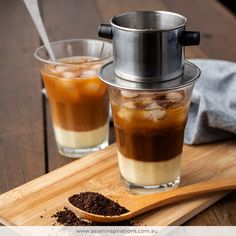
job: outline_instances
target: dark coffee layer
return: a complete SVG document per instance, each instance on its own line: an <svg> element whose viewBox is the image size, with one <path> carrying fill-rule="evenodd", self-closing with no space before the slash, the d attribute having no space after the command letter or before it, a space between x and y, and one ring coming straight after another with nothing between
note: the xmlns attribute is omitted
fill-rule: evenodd
<svg viewBox="0 0 236 236"><path fill-rule="evenodd" d="M188 105L184 103L179 104L162 100L143 100L137 106L137 102L127 103L121 104L123 105L112 104L113 115L115 126L116 140L119 152L127 158L139 161L148 162L156 162L169 160L181 154L183 145L184 131L187 118L188 109ZM146 109L147 104L151 109Z"/></svg>
<svg viewBox="0 0 236 236"><path fill-rule="evenodd" d="M71 104L64 102L58 102L52 99L51 98L50 104L52 115L53 121L56 126L66 130L82 132L80 131L89 131L103 126L107 123L108 117L108 110L109 104L108 96L106 99L105 96L94 99L89 100L85 98L85 101Z"/></svg>
<svg viewBox="0 0 236 236"><path fill-rule="evenodd" d="M144 135L137 132L133 133L126 130L123 130L119 128L116 128L116 138L118 149L122 155L128 158L140 161L149 162L167 161L168 160L174 158L178 155L180 155L182 151L184 131L184 127L171 132L172 133L160 134Z"/></svg>

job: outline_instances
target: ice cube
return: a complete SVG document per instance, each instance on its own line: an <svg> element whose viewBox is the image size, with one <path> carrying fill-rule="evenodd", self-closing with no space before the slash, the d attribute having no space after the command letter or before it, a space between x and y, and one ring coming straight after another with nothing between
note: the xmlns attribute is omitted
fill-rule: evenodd
<svg viewBox="0 0 236 236"><path fill-rule="evenodd" d="M68 67L64 66L57 66L54 68L57 73L61 73L67 71L68 69Z"/></svg>
<svg viewBox="0 0 236 236"><path fill-rule="evenodd" d="M147 110L160 109L161 107L158 103L154 102L151 103L145 107Z"/></svg>
<svg viewBox="0 0 236 236"><path fill-rule="evenodd" d="M119 117L128 121L131 121L133 116L133 112L128 109L121 107L118 112L119 113L117 113Z"/></svg>
<svg viewBox="0 0 236 236"><path fill-rule="evenodd" d="M93 77L97 75L97 71L95 70L83 70L80 75L80 77L85 77L85 78L89 77Z"/></svg>
<svg viewBox="0 0 236 236"><path fill-rule="evenodd" d="M169 101L174 102L179 102L183 99L183 95L181 93L177 92L171 92L167 94L166 97Z"/></svg>
<svg viewBox="0 0 236 236"><path fill-rule="evenodd" d="M125 107L131 109L135 109L136 107L135 103L131 102L127 102L122 105Z"/></svg>
<svg viewBox="0 0 236 236"><path fill-rule="evenodd" d="M123 90L122 92L121 90L121 95L126 98L134 98L138 96L138 94L134 92L131 92Z"/></svg>
<svg viewBox="0 0 236 236"><path fill-rule="evenodd" d="M76 74L72 72L68 71L66 72L61 73L61 75L62 77L67 79L71 79L76 77Z"/></svg>
<svg viewBox="0 0 236 236"><path fill-rule="evenodd" d="M164 110L159 109L155 109L155 110L144 111L143 114L144 118L149 120L156 121L161 120L165 117L166 113Z"/></svg>
<svg viewBox="0 0 236 236"><path fill-rule="evenodd" d="M143 109L148 110L157 109L161 108L161 106L151 98L147 98L145 99L140 102L140 105Z"/></svg>
<svg viewBox="0 0 236 236"><path fill-rule="evenodd" d="M68 71L68 67L64 66L56 66L52 65L54 66L49 66L49 71L55 74L56 74Z"/></svg>
<svg viewBox="0 0 236 236"><path fill-rule="evenodd" d="M100 83L90 82L86 84L85 89L86 87L86 92L93 93L97 92L102 87L98 84Z"/></svg>

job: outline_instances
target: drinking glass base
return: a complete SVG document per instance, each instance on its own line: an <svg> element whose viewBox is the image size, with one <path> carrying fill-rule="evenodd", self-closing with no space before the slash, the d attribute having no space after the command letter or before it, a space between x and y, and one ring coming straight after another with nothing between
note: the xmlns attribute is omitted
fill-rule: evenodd
<svg viewBox="0 0 236 236"><path fill-rule="evenodd" d="M180 177L178 177L173 181L165 184L148 186L143 186L132 183L124 179L122 175L121 178L121 179L124 185L128 190L130 193L135 194L151 194L155 193L168 191L174 189L178 187L180 183Z"/></svg>
<svg viewBox="0 0 236 236"><path fill-rule="evenodd" d="M59 144L57 144L58 148L58 152L62 155L66 157L73 158L80 158L90 153L101 150L107 147L109 144L108 145L108 140L105 140L103 143L93 147L85 148L70 148L64 147Z"/></svg>

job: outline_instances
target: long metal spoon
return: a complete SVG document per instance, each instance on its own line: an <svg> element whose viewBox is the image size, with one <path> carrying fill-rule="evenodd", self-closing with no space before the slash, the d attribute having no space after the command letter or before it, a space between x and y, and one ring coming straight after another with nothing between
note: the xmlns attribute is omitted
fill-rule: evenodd
<svg viewBox="0 0 236 236"><path fill-rule="evenodd" d="M40 36L43 43L46 48L50 58L53 62L56 59L53 51L51 46L44 26L40 14L37 0L23 0L28 10L33 21Z"/></svg>
<svg viewBox="0 0 236 236"><path fill-rule="evenodd" d="M82 210L74 206L67 200L67 205L73 212L81 217L95 222L108 223L117 222L131 219L139 215L156 208L179 202L185 200L189 199L209 193L227 190L232 190L236 188L236 177L227 178L198 183L182 187L169 191L155 194L147 195L130 195L128 201L124 200L121 205L127 208L129 212L124 214L113 216L96 215ZM132 204L133 208L131 210L129 207L128 202L135 202L135 204Z"/></svg>

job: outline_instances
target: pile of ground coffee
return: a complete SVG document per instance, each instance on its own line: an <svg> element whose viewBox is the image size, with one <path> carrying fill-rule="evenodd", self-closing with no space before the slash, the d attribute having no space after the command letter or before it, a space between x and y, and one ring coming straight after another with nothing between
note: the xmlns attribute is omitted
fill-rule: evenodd
<svg viewBox="0 0 236 236"><path fill-rule="evenodd" d="M81 192L81 193L73 195L68 199L71 204L87 212L88 212L99 215L109 216L120 215L129 212L126 208L122 206L110 199L106 197L99 193L93 192Z"/></svg>
<svg viewBox="0 0 236 236"><path fill-rule="evenodd" d="M57 218L56 219L56 221L62 225L67 226L92 226L96 225L91 222L86 221L79 218L70 210L65 207L64 209L59 211L51 217Z"/></svg>
<svg viewBox="0 0 236 236"><path fill-rule="evenodd" d="M64 209L57 212L51 217L56 218L57 223L58 223L64 226L133 226L133 224L132 222L127 220L127 221L118 222L109 224L105 224L92 222L78 218L73 212L65 207L64 208Z"/></svg>

